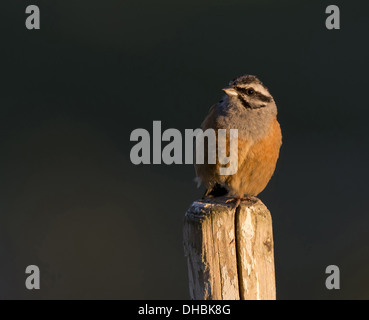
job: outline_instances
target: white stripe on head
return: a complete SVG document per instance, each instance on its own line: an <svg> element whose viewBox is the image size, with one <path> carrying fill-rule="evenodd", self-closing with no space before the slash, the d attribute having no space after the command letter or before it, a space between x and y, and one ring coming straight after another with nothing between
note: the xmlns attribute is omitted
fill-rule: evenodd
<svg viewBox="0 0 369 320"><path fill-rule="evenodd" d="M270 93L268 91L263 85L255 83L251 83L246 85L246 88L252 88L256 91L264 95L264 96L271 97Z"/></svg>
<svg viewBox="0 0 369 320"><path fill-rule="evenodd" d="M237 87L247 89L252 88L256 91L264 95L264 96L271 97L271 96L268 90L262 85L258 83L254 82L252 83L243 84L241 83L236 85Z"/></svg>

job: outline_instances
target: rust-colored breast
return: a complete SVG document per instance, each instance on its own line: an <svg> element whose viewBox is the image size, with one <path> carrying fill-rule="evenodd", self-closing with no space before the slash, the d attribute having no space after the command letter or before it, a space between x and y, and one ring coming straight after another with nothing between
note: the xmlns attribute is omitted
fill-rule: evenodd
<svg viewBox="0 0 369 320"><path fill-rule="evenodd" d="M262 139L255 143L244 151L243 150L242 145L248 142L239 141L239 152L241 153L245 152L246 154L244 159L235 175L228 177L227 183L231 192L236 196L242 197L245 195L257 195L265 188L274 172L279 154L280 147L282 142L282 138L280 126L276 118L272 123L270 130L265 138Z"/></svg>

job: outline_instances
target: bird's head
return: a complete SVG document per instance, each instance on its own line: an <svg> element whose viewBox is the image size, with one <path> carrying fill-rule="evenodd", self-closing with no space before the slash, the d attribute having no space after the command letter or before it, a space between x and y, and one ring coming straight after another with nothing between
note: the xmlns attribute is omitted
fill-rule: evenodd
<svg viewBox="0 0 369 320"><path fill-rule="evenodd" d="M276 108L274 100L269 91L257 77L252 75L243 75L231 81L227 87L223 89L229 99L231 103L236 103L242 105L246 109L252 111L260 110L271 111L276 111Z"/></svg>

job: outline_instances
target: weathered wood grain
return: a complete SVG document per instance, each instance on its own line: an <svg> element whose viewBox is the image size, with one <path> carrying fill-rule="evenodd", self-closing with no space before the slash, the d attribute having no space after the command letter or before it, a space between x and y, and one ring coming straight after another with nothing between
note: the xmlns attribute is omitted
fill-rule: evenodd
<svg viewBox="0 0 369 320"><path fill-rule="evenodd" d="M192 299L219 300L233 300L276 299L273 243L272 222L270 213L263 203L257 198L252 198L252 201L243 202L235 209L232 204L225 204L226 197L195 201L190 207L185 215L184 230L184 246L188 264L188 268L190 295Z"/></svg>

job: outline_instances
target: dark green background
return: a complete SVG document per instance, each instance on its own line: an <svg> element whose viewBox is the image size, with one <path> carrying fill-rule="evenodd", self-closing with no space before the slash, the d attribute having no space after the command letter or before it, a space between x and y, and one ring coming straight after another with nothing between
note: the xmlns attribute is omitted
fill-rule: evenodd
<svg viewBox="0 0 369 320"><path fill-rule="evenodd" d="M203 194L193 183L194 171L191 165L157 165L135 166L129 160L131 130L140 127L151 130L153 120L161 120L163 128L198 128L211 105L222 96L221 88L233 78L244 73L257 74L269 88L277 102L284 141L275 175L260 197L272 213L274 227L277 297L283 299L369 298L368 141L368 51L369 9L365 2L311 1L218 1L212 0L162 1L137 0L23 1L6 0L1 3L0 172L0 298L50 298L189 299L186 262L183 255L182 228L184 213L192 202ZM330 4L340 5L342 29L329 31L325 27L325 7ZM25 267L32 263L41 268L41 290L28 291L25 287ZM25 9L28 4L37 4L41 11L41 31L25 29ZM339 265L341 272L341 290L330 291L325 288L325 268L331 264Z"/></svg>

